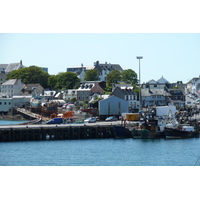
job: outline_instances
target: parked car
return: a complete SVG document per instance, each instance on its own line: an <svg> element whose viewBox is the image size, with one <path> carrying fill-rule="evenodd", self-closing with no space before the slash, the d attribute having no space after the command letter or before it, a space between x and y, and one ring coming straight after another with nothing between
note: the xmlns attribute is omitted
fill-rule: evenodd
<svg viewBox="0 0 200 200"><path fill-rule="evenodd" d="M200 99L196 99L195 102L196 104L200 104Z"/></svg>
<svg viewBox="0 0 200 200"><path fill-rule="evenodd" d="M109 117L108 117L104 120L107 121L117 121L118 120L115 116L111 116Z"/></svg>
<svg viewBox="0 0 200 200"><path fill-rule="evenodd" d="M96 122L96 118L94 117L90 117L92 118L88 118L84 120L84 123L95 123Z"/></svg>
<svg viewBox="0 0 200 200"><path fill-rule="evenodd" d="M59 124L63 123L63 119L61 118L54 118L48 121L46 121L46 124Z"/></svg>

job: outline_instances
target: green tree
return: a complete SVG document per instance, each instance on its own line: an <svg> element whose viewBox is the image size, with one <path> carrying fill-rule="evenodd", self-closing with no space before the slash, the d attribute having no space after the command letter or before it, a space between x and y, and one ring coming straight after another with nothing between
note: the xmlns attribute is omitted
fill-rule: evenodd
<svg viewBox="0 0 200 200"><path fill-rule="evenodd" d="M132 84L132 85L137 83L138 82L137 75L132 69L126 69L128 70L124 70L121 75L122 77L122 79L121 80L126 83L128 84Z"/></svg>
<svg viewBox="0 0 200 200"><path fill-rule="evenodd" d="M49 89L54 90L57 82L58 76L56 75L50 75L48 79L48 85Z"/></svg>
<svg viewBox="0 0 200 200"><path fill-rule="evenodd" d="M112 86L113 82L114 84L119 82L120 80L121 82L121 75L120 71L116 70L111 71L108 75L107 73L106 80L106 84L107 88L113 87Z"/></svg>
<svg viewBox="0 0 200 200"><path fill-rule="evenodd" d="M86 71L84 75L84 80L89 81L95 81L99 80L99 73L97 69L92 69L87 71Z"/></svg>
<svg viewBox="0 0 200 200"><path fill-rule="evenodd" d="M39 67L35 66L31 66L29 67L21 68L17 70L11 71L7 76L7 80L12 79L21 79L21 81L25 84L35 83L39 83L41 86L45 88L48 87L48 79L50 75Z"/></svg>
<svg viewBox="0 0 200 200"><path fill-rule="evenodd" d="M57 81L55 85L55 89L59 90L63 90L70 89L78 88L80 84L80 80L75 73L71 72L62 72L57 75L56 74Z"/></svg>

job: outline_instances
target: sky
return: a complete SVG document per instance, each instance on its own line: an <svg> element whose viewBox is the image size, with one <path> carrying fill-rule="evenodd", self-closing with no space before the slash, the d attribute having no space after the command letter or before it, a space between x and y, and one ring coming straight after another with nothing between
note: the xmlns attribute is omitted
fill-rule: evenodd
<svg viewBox="0 0 200 200"><path fill-rule="evenodd" d="M12 0L8 0L1 3L1 9L0 16L1 20L0 33L0 64L18 63L21 59L25 67L33 65L41 67L47 67L49 74L57 74L60 72L66 72L66 68L77 66L92 66L97 60L101 63L119 64L124 69L133 69L139 75L139 62L135 56L144 56L140 63L140 71L141 83L150 81L151 79L157 80L163 76L166 79L171 83L179 81L187 82L195 77L199 77L200 73L200 43L199 8L197 0L191 0L189 5L187 1L173 0L164 1L154 0L142 0L138 1L130 0L117 1L109 0L94 1L90 0L80 1L81 0L71 1L56 0L56 4L52 1L39 0L31 1L20 0L16 1Z"/></svg>
<svg viewBox="0 0 200 200"><path fill-rule="evenodd" d="M1 46L0 51L0 64L7 64L22 61L24 66L29 67L27 66L35 65L41 67L47 67L49 74L57 74L60 72L65 72L68 67L81 66L81 62L85 66L92 66L97 60L101 63L119 64L124 69L133 69L139 76L139 61L135 56L143 56L140 62L140 69L141 83L146 82L152 79L157 80L163 76L166 79L170 82L182 81L186 83L194 77L199 77L200 73L200 33L0 33L0 42Z"/></svg>

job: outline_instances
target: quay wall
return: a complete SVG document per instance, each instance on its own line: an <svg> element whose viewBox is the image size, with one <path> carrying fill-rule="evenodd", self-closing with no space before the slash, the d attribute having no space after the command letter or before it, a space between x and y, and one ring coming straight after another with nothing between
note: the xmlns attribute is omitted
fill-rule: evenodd
<svg viewBox="0 0 200 200"><path fill-rule="evenodd" d="M71 126L62 126L56 125L58 126L48 126L50 127L44 126L16 126L4 127L0 127L0 142L5 142L26 141L31 141L50 140L65 140L82 139L103 138L115 138L115 135L113 130L113 126L109 125L103 126Z"/></svg>

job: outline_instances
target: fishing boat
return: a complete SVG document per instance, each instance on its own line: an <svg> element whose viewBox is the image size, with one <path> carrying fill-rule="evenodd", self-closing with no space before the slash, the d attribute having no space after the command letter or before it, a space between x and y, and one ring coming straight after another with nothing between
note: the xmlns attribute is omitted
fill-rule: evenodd
<svg viewBox="0 0 200 200"><path fill-rule="evenodd" d="M41 113L46 116L50 116L51 114L56 113L57 115L58 109L57 104L55 102L51 101L52 102L47 102L42 104L41 109Z"/></svg>
<svg viewBox="0 0 200 200"><path fill-rule="evenodd" d="M113 126L113 130L115 138L132 138L132 134L131 131L128 131L130 130L123 126Z"/></svg>
<svg viewBox="0 0 200 200"><path fill-rule="evenodd" d="M186 138L190 138L199 137L199 131L196 131L194 128L194 126L186 125L180 125L176 128L174 127L170 127L166 125L165 130L165 137L168 139Z"/></svg>
<svg viewBox="0 0 200 200"><path fill-rule="evenodd" d="M139 129L135 128L132 130L133 138L136 139L148 139L149 137L150 131L146 129Z"/></svg>

